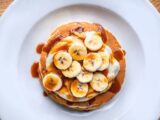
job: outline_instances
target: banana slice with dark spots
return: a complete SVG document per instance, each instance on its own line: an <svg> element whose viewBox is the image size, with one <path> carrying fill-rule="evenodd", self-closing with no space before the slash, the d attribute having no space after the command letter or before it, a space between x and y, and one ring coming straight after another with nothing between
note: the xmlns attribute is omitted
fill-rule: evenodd
<svg viewBox="0 0 160 120"><path fill-rule="evenodd" d="M102 39L96 32L92 31L90 32L86 32L86 37L84 43L87 48L92 51L96 51L100 49L102 47L103 43Z"/></svg>
<svg viewBox="0 0 160 120"><path fill-rule="evenodd" d="M59 52L54 55L54 59L53 60L56 67L61 70L65 70L65 69L69 68L72 62L72 58L69 53L62 51Z"/></svg>
<svg viewBox="0 0 160 120"><path fill-rule="evenodd" d="M61 79L58 75L51 73L47 74L43 79L43 84L44 88L50 91L55 91L59 90L62 86L62 80Z"/></svg>
<svg viewBox="0 0 160 120"><path fill-rule="evenodd" d="M78 80L82 83L87 83L91 81L93 77L93 73L85 70L83 67L80 73L77 77Z"/></svg>
<svg viewBox="0 0 160 120"><path fill-rule="evenodd" d="M84 58L83 63L83 67L87 70L91 72L95 72L97 69L98 71L98 69L101 65L102 64L102 60L101 56L97 53L91 53L87 54L88 55Z"/></svg>
<svg viewBox="0 0 160 120"><path fill-rule="evenodd" d="M109 81L102 73L98 72L94 74L93 77L92 81L90 83L91 87L96 91L101 92L105 90L108 86L108 83Z"/></svg>
<svg viewBox="0 0 160 120"><path fill-rule="evenodd" d="M70 54L74 60L79 60L77 61L82 60L84 59L84 58L87 54L87 50L84 45L78 44L72 44L68 51L69 51Z"/></svg>
<svg viewBox="0 0 160 120"><path fill-rule="evenodd" d="M75 61L73 61L71 65L68 69L62 71L62 73L65 77L72 78L77 76L81 71L81 66L79 62Z"/></svg>
<svg viewBox="0 0 160 120"><path fill-rule="evenodd" d="M109 61L110 55L107 55L106 52L99 52L100 55L102 59L102 63L100 67L100 68L97 69L100 71L102 71L108 68L109 66Z"/></svg>
<svg viewBox="0 0 160 120"><path fill-rule="evenodd" d="M74 97L81 98L86 96L88 92L88 84L84 83L80 83L78 80L74 80L71 84L71 92Z"/></svg>

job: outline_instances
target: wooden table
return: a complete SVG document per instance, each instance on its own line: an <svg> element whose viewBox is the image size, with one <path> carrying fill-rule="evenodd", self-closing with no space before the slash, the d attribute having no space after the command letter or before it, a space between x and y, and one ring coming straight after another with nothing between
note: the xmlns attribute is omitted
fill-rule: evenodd
<svg viewBox="0 0 160 120"><path fill-rule="evenodd" d="M0 0L0 15L2 15L2 14L5 10L12 2L14 0ZM150 0L150 1L156 8L160 13L160 0Z"/></svg>

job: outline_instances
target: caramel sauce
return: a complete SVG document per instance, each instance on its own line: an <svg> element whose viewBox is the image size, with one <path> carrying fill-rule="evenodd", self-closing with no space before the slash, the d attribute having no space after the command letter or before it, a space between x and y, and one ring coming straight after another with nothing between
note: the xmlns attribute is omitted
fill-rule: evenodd
<svg viewBox="0 0 160 120"><path fill-rule="evenodd" d="M118 61L122 60L124 55L122 50L117 50L115 51L114 52L114 56Z"/></svg>
<svg viewBox="0 0 160 120"><path fill-rule="evenodd" d="M63 78L62 71L56 68L56 67L53 63L51 64L47 67L47 71L48 73L52 72L59 75L61 78L62 76Z"/></svg>
<svg viewBox="0 0 160 120"><path fill-rule="evenodd" d="M96 98L95 97L93 98L92 99L88 101L89 105L90 105L94 104L92 103L95 102Z"/></svg>
<svg viewBox="0 0 160 120"><path fill-rule="evenodd" d="M66 51L69 49L69 46L67 45L60 47L57 51L63 50Z"/></svg>
<svg viewBox="0 0 160 120"><path fill-rule="evenodd" d="M38 77L39 76L38 71L39 63L38 62L34 62L31 67L31 73L32 77Z"/></svg>
<svg viewBox="0 0 160 120"><path fill-rule="evenodd" d="M63 51L67 51L69 48L68 44L64 44L66 45L63 45L54 49L53 52L57 52L62 50Z"/></svg>
<svg viewBox="0 0 160 120"><path fill-rule="evenodd" d="M36 48L36 51L39 55L41 53L44 46L44 43L39 43L41 44L38 44Z"/></svg>
<svg viewBox="0 0 160 120"><path fill-rule="evenodd" d="M90 54L86 57L89 59L95 59L95 55L91 54Z"/></svg>
<svg viewBox="0 0 160 120"><path fill-rule="evenodd" d="M70 86L71 83L70 78L69 80L65 80L65 83L64 83L66 87Z"/></svg>
<svg viewBox="0 0 160 120"><path fill-rule="evenodd" d="M68 100L69 99L73 99L73 96L70 94L71 95L67 95Z"/></svg>
<svg viewBox="0 0 160 120"><path fill-rule="evenodd" d="M94 105L98 104L102 104L101 105L105 103L111 99L115 94L109 91L105 93L98 96L94 99L88 102L92 105L94 104Z"/></svg>
<svg viewBox="0 0 160 120"><path fill-rule="evenodd" d="M43 94L46 98L48 95L44 90Z"/></svg>
<svg viewBox="0 0 160 120"><path fill-rule="evenodd" d="M70 35L74 35L78 37L78 39L79 37L82 42L83 42L86 36L85 37L84 28L81 26L79 26L75 28L70 30Z"/></svg>
<svg viewBox="0 0 160 120"><path fill-rule="evenodd" d="M52 35L48 42L46 46L43 47L42 51L44 51L48 53L49 53L49 52L53 45L65 37L62 35L57 35L56 37L52 37Z"/></svg>
<svg viewBox="0 0 160 120"><path fill-rule="evenodd" d="M113 92L114 93L120 92L118 91L121 89L121 85L117 79L115 79L114 82L109 91Z"/></svg>
<svg viewBox="0 0 160 120"><path fill-rule="evenodd" d="M67 101L68 106L69 105L73 105L74 103L75 102L71 102Z"/></svg>
<svg viewBox="0 0 160 120"><path fill-rule="evenodd" d="M46 61L47 53L43 51L42 50L40 58L39 63L40 64L39 69L41 76L42 79L44 74L45 75L47 71L46 68Z"/></svg>
<svg viewBox="0 0 160 120"><path fill-rule="evenodd" d="M58 80L54 78L54 81L51 77L49 80L50 81L45 84L46 88L52 89L55 88L56 84L57 86Z"/></svg>
<svg viewBox="0 0 160 120"><path fill-rule="evenodd" d="M112 65L114 63L114 59L113 56L114 58L113 54L111 54L109 60L109 61Z"/></svg>
<svg viewBox="0 0 160 120"><path fill-rule="evenodd" d="M106 69L107 70L103 70L102 72L106 77L108 74L108 70Z"/></svg>
<svg viewBox="0 0 160 120"><path fill-rule="evenodd" d="M103 26L97 23L94 23L94 25L98 26L97 32L100 32L100 34L104 43L107 43L107 37L105 29L102 27Z"/></svg>
<svg viewBox="0 0 160 120"><path fill-rule="evenodd" d="M87 54L92 52L94 52L88 49L87 50ZM96 52L96 51L95 50L95 52Z"/></svg>
<svg viewBox="0 0 160 120"><path fill-rule="evenodd" d="M80 33L84 32L84 28L81 26L79 26L73 29L71 29L70 33L71 35L75 33L73 32L77 32Z"/></svg>
<svg viewBox="0 0 160 120"><path fill-rule="evenodd" d="M64 94L68 92L68 89L64 86L58 91L63 94Z"/></svg>
<svg viewBox="0 0 160 120"><path fill-rule="evenodd" d="M101 45L103 46L97 51L103 51L101 52L105 51L106 47L106 44Z"/></svg>

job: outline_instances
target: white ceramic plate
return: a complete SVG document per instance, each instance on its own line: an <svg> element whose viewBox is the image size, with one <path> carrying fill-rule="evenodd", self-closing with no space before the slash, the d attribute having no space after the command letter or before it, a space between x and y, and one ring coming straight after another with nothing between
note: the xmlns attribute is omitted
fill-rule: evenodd
<svg viewBox="0 0 160 120"><path fill-rule="evenodd" d="M3 120L37 120L35 119L44 120L58 120L56 119L65 120L105 120L103 119L112 120L122 119L125 120L152 120L157 119L160 114L160 82L159 78L160 58L159 50L160 52L160 17L149 3L148 1L134 0L135 1L125 0L100 0L98 1L94 0L90 1L84 0L37 0L18 0L13 2L13 3L1 18L0 25L0 71L1 75L0 82L0 118ZM35 48L38 42L46 41L49 35L57 25L71 21L87 21L96 22L101 24L112 32L120 42L127 53L126 57L127 65L125 83L119 94L112 100L103 107L97 110L90 112L74 112L64 108L51 101L49 98L42 95L42 89L38 80L31 77L30 72L30 67L34 60L38 60L39 58L35 51Z"/></svg>

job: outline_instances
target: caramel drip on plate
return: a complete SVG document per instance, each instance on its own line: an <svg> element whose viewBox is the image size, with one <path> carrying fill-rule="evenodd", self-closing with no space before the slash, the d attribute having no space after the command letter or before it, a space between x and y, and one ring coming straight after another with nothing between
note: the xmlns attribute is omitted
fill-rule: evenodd
<svg viewBox="0 0 160 120"><path fill-rule="evenodd" d="M32 77L38 77L39 76L38 72L38 68L39 66L38 62L34 62L31 67L31 73Z"/></svg>
<svg viewBox="0 0 160 120"><path fill-rule="evenodd" d="M44 43L39 43L41 44L38 44L36 48L36 52L39 54L41 54L42 50L44 46Z"/></svg>
<svg viewBox="0 0 160 120"><path fill-rule="evenodd" d="M43 94L46 98L48 95L44 90Z"/></svg>

